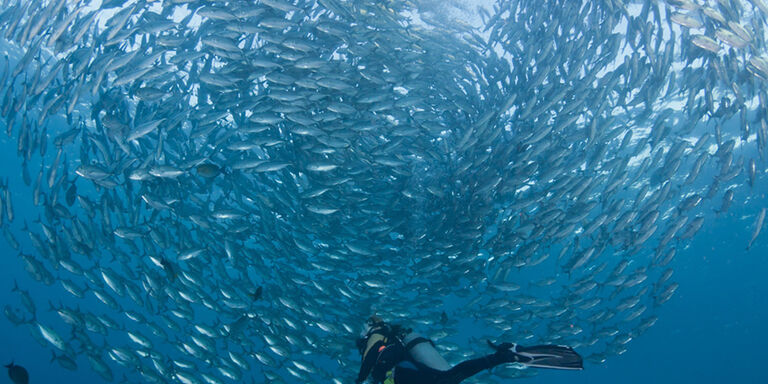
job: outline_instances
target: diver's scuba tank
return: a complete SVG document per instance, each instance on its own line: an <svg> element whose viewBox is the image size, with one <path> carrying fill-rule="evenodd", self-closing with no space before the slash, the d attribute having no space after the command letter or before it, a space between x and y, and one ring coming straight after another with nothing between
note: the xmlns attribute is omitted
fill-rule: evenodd
<svg viewBox="0 0 768 384"><path fill-rule="evenodd" d="M416 333L412 332L406 335L403 340L406 350L413 360L423 364L431 368L442 371L446 371L451 368L450 364L444 359L434 347L433 342Z"/></svg>

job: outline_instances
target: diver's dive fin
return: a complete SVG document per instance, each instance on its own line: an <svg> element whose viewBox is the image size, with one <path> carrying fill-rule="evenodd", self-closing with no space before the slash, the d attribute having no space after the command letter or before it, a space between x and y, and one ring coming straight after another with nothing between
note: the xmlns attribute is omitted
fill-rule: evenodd
<svg viewBox="0 0 768 384"><path fill-rule="evenodd" d="M516 362L531 367L557 369L574 370L579 370L583 369L583 358L571 348L566 346L552 345L523 346L512 343L504 343L497 345L488 340L488 344L500 354L508 355L510 362Z"/></svg>

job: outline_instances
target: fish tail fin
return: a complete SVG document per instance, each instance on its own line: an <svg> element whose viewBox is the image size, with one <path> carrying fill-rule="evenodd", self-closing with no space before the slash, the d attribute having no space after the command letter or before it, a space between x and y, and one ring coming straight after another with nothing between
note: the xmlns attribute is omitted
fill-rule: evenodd
<svg viewBox="0 0 768 384"><path fill-rule="evenodd" d="M20 290L18 286L17 280L15 278L14 281L14 286L11 290L11 292L18 292Z"/></svg>
<svg viewBox="0 0 768 384"><path fill-rule="evenodd" d="M71 336L70 341L77 340L77 329L74 327L72 327L70 332ZM122 332L122 329L121 330Z"/></svg>
<svg viewBox="0 0 768 384"><path fill-rule="evenodd" d="M52 357L51 358L49 362L49 363L53 363L56 359L57 357L54 350L51 350Z"/></svg>

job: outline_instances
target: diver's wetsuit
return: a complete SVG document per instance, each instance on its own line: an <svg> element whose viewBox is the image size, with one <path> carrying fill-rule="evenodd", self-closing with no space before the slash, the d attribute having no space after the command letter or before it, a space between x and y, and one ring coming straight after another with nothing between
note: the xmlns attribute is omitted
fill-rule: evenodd
<svg viewBox="0 0 768 384"><path fill-rule="evenodd" d="M496 353L462 362L445 371L435 369L413 360L406 351L406 347L395 337L387 337L373 331L374 338L370 338L365 350L361 367L356 383L361 383L370 375L375 384L383 383L389 371L394 369L394 384L456 384L482 371L504 363L512 362L509 358Z"/></svg>
<svg viewBox="0 0 768 384"><path fill-rule="evenodd" d="M496 354L491 354L483 357L464 361L454 366L450 369L446 371L440 371L409 359L402 361L395 366L394 376L395 380L395 384L456 384L482 371L507 362L501 360Z"/></svg>

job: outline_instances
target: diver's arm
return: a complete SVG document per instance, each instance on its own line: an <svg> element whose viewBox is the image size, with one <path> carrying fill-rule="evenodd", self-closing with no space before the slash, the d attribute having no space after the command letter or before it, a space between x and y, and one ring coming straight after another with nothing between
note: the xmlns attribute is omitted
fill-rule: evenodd
<svg viewBox="0 0 768 384"><path fill-rule="evenodd" d="M370 349L370 351L365 357L361 364L360 370L357 378L355 382L359 384L364 382L367 378L372 370L377 360L378 356L377 352L380 347L384 345L384 342L380 340L375 343Z"/></svg>

